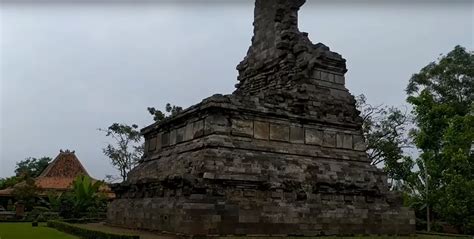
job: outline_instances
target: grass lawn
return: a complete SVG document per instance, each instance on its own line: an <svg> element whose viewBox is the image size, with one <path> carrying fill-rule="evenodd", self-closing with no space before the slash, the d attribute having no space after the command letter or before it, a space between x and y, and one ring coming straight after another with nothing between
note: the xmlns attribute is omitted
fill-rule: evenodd
<svg viewBox="0 0 474 239"><path fill-rule="evenodd" d="M140 236L140 239L173 239L178 238L178 237L170 235L166 235L144 231L140 231L121 228L109 226L104 224L105 223L91 223L87 224L73 224L76 226L88 229L93 230L111 233L117 234L130 235L136 235Z"/></svg>
<svg viewBox="0 0 474 239"><path fill-rule="evenodd" d="M46 223L42 223L37 227L32 227L30 223L0 223L0 239L78 239L77 237L63 233L52 228L46 227Z"/></svg>

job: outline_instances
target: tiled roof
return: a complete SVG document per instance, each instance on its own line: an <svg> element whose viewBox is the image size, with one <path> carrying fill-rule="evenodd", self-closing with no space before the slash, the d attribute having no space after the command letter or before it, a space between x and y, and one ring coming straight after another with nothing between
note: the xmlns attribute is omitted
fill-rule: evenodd
<svg viewBox="0 0 474 239"><path fill-rule="evenodd" d="M53 177L38 177L35 181L36 186L43 189L48 189L65 190L69 188L74 180L74 178Z"/></svg>
<svg viewBox="0 0 474 239"><path fill-rule="evenodd" d="M48 166L40 175L37 179L46 178L56 179L67 178L71 178L73 179L79 175L85 175L89 176L89 175L76 156L74 151L68 151L70 150L63 151L61 150L59 154ZM52 180L47 180L50 182ZM47 184L43 186L48 186Z"/></svg>
<svg viewBox="0 0 474 239"><path fill-rule="evenodd" d="M12 195L13 189L14 188L5 188L7 189L0 190L0 196L8 196Z"/></svg>

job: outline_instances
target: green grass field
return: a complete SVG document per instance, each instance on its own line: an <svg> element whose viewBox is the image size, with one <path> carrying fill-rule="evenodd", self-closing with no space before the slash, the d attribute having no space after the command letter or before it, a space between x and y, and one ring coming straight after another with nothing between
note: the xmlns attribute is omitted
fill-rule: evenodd
<svg viewBox="0 0 474 239"><path fill-rule="evenodd" d="M45 223L40 224L38 227L32 227L30 223L0 223L0 239L78 239L78 238L61 232L51 228L47 227Z"/></svg>

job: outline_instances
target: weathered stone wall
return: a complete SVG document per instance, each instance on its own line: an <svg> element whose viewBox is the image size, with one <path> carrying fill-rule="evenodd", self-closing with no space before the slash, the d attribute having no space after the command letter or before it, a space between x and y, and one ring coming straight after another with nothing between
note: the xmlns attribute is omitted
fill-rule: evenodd
<svg viewBox="0 0 474 239"><path fill-rule="evenodd" d="M380 170L369 164L362 139L359 131L335 127L329 127L312 122L296 122L283 118L262 116L229 108L224 104L200 109L198 115L192 112L182 118L179 124L159 127L158 131L151 129L147 135L147 158L130 173L127 183L115 189L118 197L111 205L109 211L109 222L118 225L191 234L277 234L320 235L374 233L394 234L411 232L414 224L412 212L405 208L401 208L397 196L389 194L386 177Z"/></svg>
<svg viewBox="0 0 474 239"><path fill-rule="evenodd" d="M316 121L310 121L306 119L289 119L283 115L274 115L270 117L258 114L254 111L247 111L231 108L235 105L212 102L200 106L197 117L192 111L189 115L181 117L180 121L162 125L156 129L151 128L145 131L146 141L144 162L129 174L129 182L137 178L144 178L143 174L146 170L148 161L157 161L165 156L169 156L174 151L182 152L195 151L208 147L221 147L240 148L250 150L264 150L269 152L286 153L314 157L322 157L343 160L359 161L367 163L368 159L365 152L365 143L359 128L345 127L341 125L330 125ZM163 178L167 176L166 172L150 173L151 177L155 178L159 177ZM171 162L170 165L174 165L179 162ZM135 172L141 173L135 177ZM177 170L171 170L171 174Z"/></svg>
<svg viewBox="0 0 474 239"><path fill-rule="evenodd" d="M143 228L162 231L186 233L196 235L301 235L308 236L331 235L376 234L404 234L413 232L411 221L414 213L406 208L391 208L385 204L381 204L375 201L371 202L362 196L349 196L330 194L312 194L309 199L304 200L298 199L298 195L282 191L269 192L253 189L226 189L220 191L183 195L187 192L172 190L164 190L152 197L142 197L134 199L117 199L114 203L115 208L109 210L109 218L114 217L111 222L120 225L126 225L133 228Z"/></svg>
<svg viewBox="0 0 474 239"><path fill-rule="evenodd" d="M363 138L358 130L336 127L330 127L326 125L315 123L311 124L307 123L299 123L284 119L274 119L255 116L249 116L243 119L242 115L230 119L222 115L214 114L202 116L201 118L193 118L181 124L176 125L153 132L149 135L145 145L145 156L152 155L166 149L212 133L227 134L235 136L279 142L283 142L299 144L323 146L331 148L350 149L365 152L365 143ZM366 159L365 154L362 155Z"/></svg>

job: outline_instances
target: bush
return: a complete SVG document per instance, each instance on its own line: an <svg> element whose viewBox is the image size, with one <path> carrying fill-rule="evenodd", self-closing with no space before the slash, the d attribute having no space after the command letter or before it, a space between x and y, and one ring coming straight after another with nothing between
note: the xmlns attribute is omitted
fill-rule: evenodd
<svg viewBox="0 0 474 239"><path fill-rule="evenodd" d="M74 200L72 196L73 195L67 194L61 197L59 205L59 215L63 218L77 218L78 216L74 209Z"/></svg>
<svg viewBox="0 0 474 239"><path fill-rule="evenodd" d="M53 220L57 220L60 219L59 213L55 212L45 212L41 214L45 221Z"/></svg>
<svg viewBox="0 0 474 239"><path fill-rule="evenodd" d="M41 222L45 222L46 221L43 215L41 214L39 214L36 220L36 221Z"/></svg>
<svg viewBox="0 0 474 239"><path fill-rule="evenodd" d="M72 218L68 219L60 220L63 222L77 224L94 223L103 221L103 218Z"/></svg>
<svg viewBox="0 0 474 239"><path fill-rule="evenodd" d="M47 226L50 227L54 228L60 231L80 237L86 239L140 239L140 237L138 236L126 235L122 235L103 232L78 227L68 223L59 221L48 221Z"/></svg>
<svg viewBox="0 0 474 239"><path fill-rule="evenodd" d="M33 209L29 212L27 213L26 218L27 221L31 221L35 220L41 215L45 213L49 212L49 209L45 207L33 207Z"/></svg>

